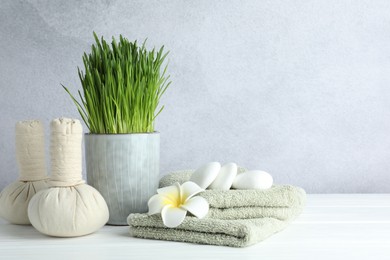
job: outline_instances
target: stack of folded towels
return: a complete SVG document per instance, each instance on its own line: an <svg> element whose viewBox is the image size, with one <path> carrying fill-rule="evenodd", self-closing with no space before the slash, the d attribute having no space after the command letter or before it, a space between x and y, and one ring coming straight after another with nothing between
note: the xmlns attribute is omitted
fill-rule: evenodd
<svg viewBox="0 0 390 260"><path fill-rule="evenodd" d="M303 189L289 185L273 185L271 188L263 190L256 189L246 190L206 190L199 195L208 201L210 208L208 214L205 218L201 219L191 216L187 216L181 225L175 228L168 228L164 226L161 216L157 215L139 214L131 214L128 218L128 222L132 236L142 238L166 240L225 246L240 247L245 247L257 243L282 230L303 211L306 199L306 194ZM164 187L172 185L176 182L183 183L189 180L193 171L181 171L166 175L160 181L160 187ZM239 172L245 171L242 167Z"/></svg>

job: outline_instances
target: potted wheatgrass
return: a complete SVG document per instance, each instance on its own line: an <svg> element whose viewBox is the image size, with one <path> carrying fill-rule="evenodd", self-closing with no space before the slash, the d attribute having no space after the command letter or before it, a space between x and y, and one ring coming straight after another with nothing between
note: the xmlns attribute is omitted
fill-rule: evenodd
<svg viewBox="0 0 390 260"><path fill-rule="evenodd" d="M107 43L103 38L99 39L94 32L95 42L92 46L90 54L83 54L84 70L77 69L83 90L79 91L80 102L64 87L74 102L89 131L85 136L85 148L88 183L97 189L103 196L108 204L110 215L108 224L117 225L127 225L126 218L130 213L147 212L147 200L155 193L158 187L160 148L160 135L154 128L154 121L163 108L158 106L160 99L170 84L169 78L166 74L167 65L163 65L168 52L164 52L164 45L158 50L147 50L145 44L138 45L137 41L131 42L121 36L118 43L113 36L111 44Z"/></svg>

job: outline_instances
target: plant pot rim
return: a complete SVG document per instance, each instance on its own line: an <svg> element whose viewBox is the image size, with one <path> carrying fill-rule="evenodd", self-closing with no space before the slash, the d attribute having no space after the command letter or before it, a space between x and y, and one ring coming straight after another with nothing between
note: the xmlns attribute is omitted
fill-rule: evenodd
<svg viewBox="0 0 390 260"><path fill-rule="evenodd" d="M125 133L113 134L107 133L103 134L89 133L84 133L84 135L89 136L117 136L134 135L147 135L160 134L160 132L156 131L152 132L148 132L138 133Z"/></svg>

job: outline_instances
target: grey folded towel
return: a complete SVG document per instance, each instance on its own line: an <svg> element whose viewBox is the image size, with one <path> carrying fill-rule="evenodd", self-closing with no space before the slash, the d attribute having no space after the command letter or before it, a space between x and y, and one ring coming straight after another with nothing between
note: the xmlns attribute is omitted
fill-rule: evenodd
<svg viewBox="0 0 390 260"><path fill-rule="evenodd" d="M130 214L127 220L130 227L130 234L135 237L150 239L154 239L203 244L237 247L244 247L252 245L265 239L273 234L282 230L288 225L288 221L282 221L272 218L241 219L239 220L224 220L207 218L205 219L199 219L187 216L181 225L175 228L168 228L164 226L160 216L156 215L149 216L146 214Z"/></svg>
<svg viewBox="0 0 390 260"><path fill-rule="evenodd" d="M160 187L164 187L172 185L176 182L178 182L181 184L189 180L194 170L181 170L179 171L175 171L164 176L160 179L159 185ZM241 173L247 171L247 169L242 167L238 167L238 173Z"/></svg>
<svg viewBox="0 0 390 260"><path fill-rule="evenodd" d="M208 215L203 219L199 219L189 216L176 228L168 228L164 226L160 215L149 216L146 214L130 214L127 221L130 226L130 232L134 237L206 244L237 247L243 247L251 245L261 241L275 233L283 229L302 212L306 199L306 194L303 189L289 185L274 185L270 189L264 190L231 190L227 191L207 190L199 194L209 202L210 208ZM169 186L176 182L183 183L189 180L190 176L193 171L181 171L164 176L160 181L160 187ZM240 171L244 171L241 167Z"/></svg>
<svg viewBox="0 0 390 260"><path fill-rule="evenodd" d="M306 202L306 192L301 188L289 185L273 185L270 189L262 190L236 190L232 189L227 191L211 190L207 190L199 194L207 200L210 206L209 214L205 217L220 219L240 219L253 218L270 217L282 220L292 220L301 213ZM193 171L189 170L169 174L161 178L159 186L163 187L172 185L176 182L183 183L189 180Z"/></svg>

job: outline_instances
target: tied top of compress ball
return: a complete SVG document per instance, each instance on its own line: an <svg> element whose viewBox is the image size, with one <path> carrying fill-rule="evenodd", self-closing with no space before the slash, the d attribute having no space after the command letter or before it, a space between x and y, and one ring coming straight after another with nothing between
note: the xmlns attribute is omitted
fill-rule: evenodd
<svg viewBox="0 0 390 260"><path fill-rule="evenodd" d="M58 118L51 121L51 133L56 135L69 136L78 136L81 138L83 131L82 126L79 120L75 119L65 118Z"/></svg>
<svg viewBox="0 0 390 260"><path fill-rule="evenodd" d="M55 186L64 187L73 186L86 183L82 178L82 137L83 133L82 126L79 120L66 118L60 118L52 120L51 124L51 142L50 146L51 158L51 177L50 182L51 186Z"/></svg>
<svg viewBox="0 0 390 260"><path fill-rule="evenodd" d="M20 173L19 180L22 181L35 181L47 179L47 173L46 168L45 155L44 126L42 122L38 120L27 120L17 122L15 126L16 161L17 160Z"/></svg>
<svg viewBox="0 0 390 260"><path fill-rule="evenodd" d="M23 136L27 134L40 136L44 134L44 127L43 123L39 120L23 120L25 121L20 121L16 123L15 130L16 137L21 135Z"/></svg>

